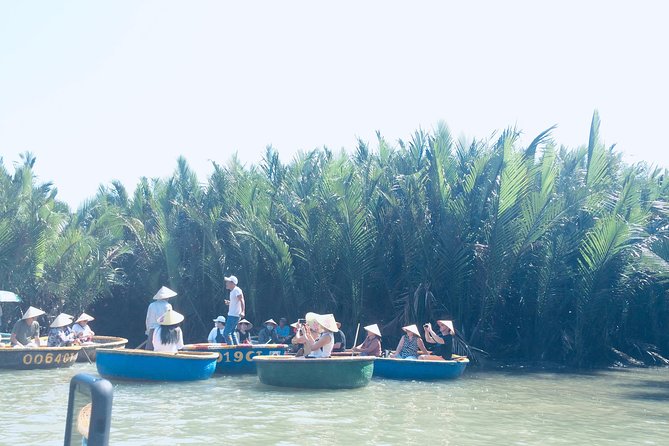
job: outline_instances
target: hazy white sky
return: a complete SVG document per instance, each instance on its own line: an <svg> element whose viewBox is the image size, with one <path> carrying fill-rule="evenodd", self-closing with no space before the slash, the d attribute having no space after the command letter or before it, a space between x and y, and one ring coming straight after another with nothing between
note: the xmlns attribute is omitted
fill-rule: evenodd
<svg viewBox="0 0 669 446"><path fill-rule="evenodd" d="M258 162L267 144L272 144L287 162L296 151L323 146L352 149L358 136L374 144L377 129L390 141L407 137L420 126L430 130L441 119L458 135L485 137L495 130L516 124L530 138L553 124L560 125L554 134L557 141L572 147L586 143L593 109L600 111L604 142L617 144L629 161L645 160L669 168L669 151L664 129L669 116L668 1L632 1L401 1L267 1L224 2L220 1L0 1L0 154L9 168L25 150L36 154L39 179L55 181L60 198L75 206L96 192L98 185L117 178L132 189L140 176L163 177L174 171L177 156L184 155L203 181L211 170L210 159L224 164L236 150L244 163Z"/></svg>

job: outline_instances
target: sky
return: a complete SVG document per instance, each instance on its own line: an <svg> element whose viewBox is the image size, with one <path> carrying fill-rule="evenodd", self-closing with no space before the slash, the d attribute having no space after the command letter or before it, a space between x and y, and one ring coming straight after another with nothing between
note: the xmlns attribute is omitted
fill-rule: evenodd
<svg viewBox="0 0 669 446"><path fill-rule="evenodd" d="M223 165L236 153L245 164L259 163L267 145L272 145L286 163L298 152L323 147L352 150L360 138L375 147L377 129L389 141L408 138L418 128L430 130L443 120L457 136L484 138L511 125L521 129L526 142L555 123L555 142L571 147L586 144L593 110L600 111L602 137L607 145L616 144L628 162L644 161L669 168L669 149L663 128L669 119L669 59L667 55L669 2L661 1L410 1L194 1L0 1L0 157L11 172L21 153L31 151L37 158L35 169L41 181L52 181L59 190L58 197L74 207L95 194L99 185L117 179L132 190L140 177L167 177L176 169L176 159L182 154L204 183L213 161Z"/></svg>

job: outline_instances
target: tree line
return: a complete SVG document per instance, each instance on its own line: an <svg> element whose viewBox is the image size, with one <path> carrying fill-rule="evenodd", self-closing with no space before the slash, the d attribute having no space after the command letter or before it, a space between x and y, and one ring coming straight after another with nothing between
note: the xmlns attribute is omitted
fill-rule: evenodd
<svg viewBox="0 0 669 446"><path fill-rule="evenodd" d="M334 313L350 334L357 323L378 323L391 340L402 325L444 318L454 319L457 332L470 344L503 359L555 361L578 366L607 363L632 357L652 364L668 352L669 219L667 170L623 162L620 154L600 141L598 116L595 112L587 145L572 150L554 143L549 129L521 148L518 130L510 128L489 139L457 140L442 123L431 132L417 130L409 139L390 144L378 133L374 148L361 140L351 153L323 148L297 154L288 164L281 161L276 150L269 146L260 162L246 167L234 157L224 165L216 163L206 183L201 183L183 158L178 158L175 172L169 178L142 178L132 195L119 181L100 187L96 195L74 211L58 200L55 186L35 180L35 157L25 153L12 174L0 162L0 288L16 292L29 304L42 308L54 316L61 311L73 314L86 310L96 315L96 331L141 340L146 307L161 284L179 292L172 304L187 317L183 328L188 342L204 340L215 316L226 313L224 275L236 274L247 299L247 317L255 322L284 315L293 320L308 311Z"/></svg>

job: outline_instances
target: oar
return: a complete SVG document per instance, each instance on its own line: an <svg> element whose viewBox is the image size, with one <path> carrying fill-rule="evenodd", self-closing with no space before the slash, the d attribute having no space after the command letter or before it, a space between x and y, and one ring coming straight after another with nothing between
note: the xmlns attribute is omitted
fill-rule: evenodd
<svg viewBox="0 0 669 446"><path fill-rule="evenodd" d="M91 364L93 363L85 348L82 347L81 350L85 355L90 365Z"/></svg>
<svg viewBox="0 0 669 446"><path fill-rule="evenodd" d="M141 344L134 348L136 349L140 349L144 347L148 341L148 339L144 341Z"/></svg>
<svg viewBox="0 0 669 446"><path fill-rule="evenodd" d="M355 337L353 345L353 347L354 349L357 345L357 341L359 333L360 323L357 324L357 325ZM352 350L351 354L353 357L354 353L353 350Z"/></svg>

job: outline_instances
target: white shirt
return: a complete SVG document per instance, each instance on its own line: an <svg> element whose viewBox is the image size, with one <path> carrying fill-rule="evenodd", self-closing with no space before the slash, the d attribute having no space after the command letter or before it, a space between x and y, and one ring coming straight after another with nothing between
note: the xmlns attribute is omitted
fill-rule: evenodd
<svg viewBox="0 0 669 446"><path fill-rule="evenodd" d="M178 333L178 338L177 343L173 344L162 344L161 340L160 335L162 328L160 325L154 332L153 337L153 341L154 351L159 352L164 352L175 353L179 350L184 347L183 339L183 335L181 330L178 326L176 329Z"/></svg>
<svg viewBox="0 0 669 446"><path fill-rule="evenodd" d="M239 287L235 286L230 292L230 300L229 298L230 303L229 307L228 316L234 316L238 317L241 315L242 307L241 300L243 296L243 292Z"/></svg>
<svg viewBox="0 0 669 446"><path fill-rule="evenodd" d="M165 300L157 300L150 304L147 311L146 322L146 334L148 335L150 329L157 329L160 325L157 320L173 307Z"/></svg>
<svg viewBox="0 0 669 446"><path fill-rule="evenodd" d="M84 327L83 327L79 324L77 323L73 325L72 330L77 336L78 337L82 337L87 338L92 337L94 336L94 332L93 332L88 324Z"/></svg>
<svg viewBox="0 0 669 446"><path fill-rule="evenodd" d="M329 342L324 345L320 348L315 350L312 350L307 356L314 358L330 358L331 354L334 344L334 337L333 333L327 332L323 332L316 341L317 342L322 338L326 336L329 337Z"/></svg>

